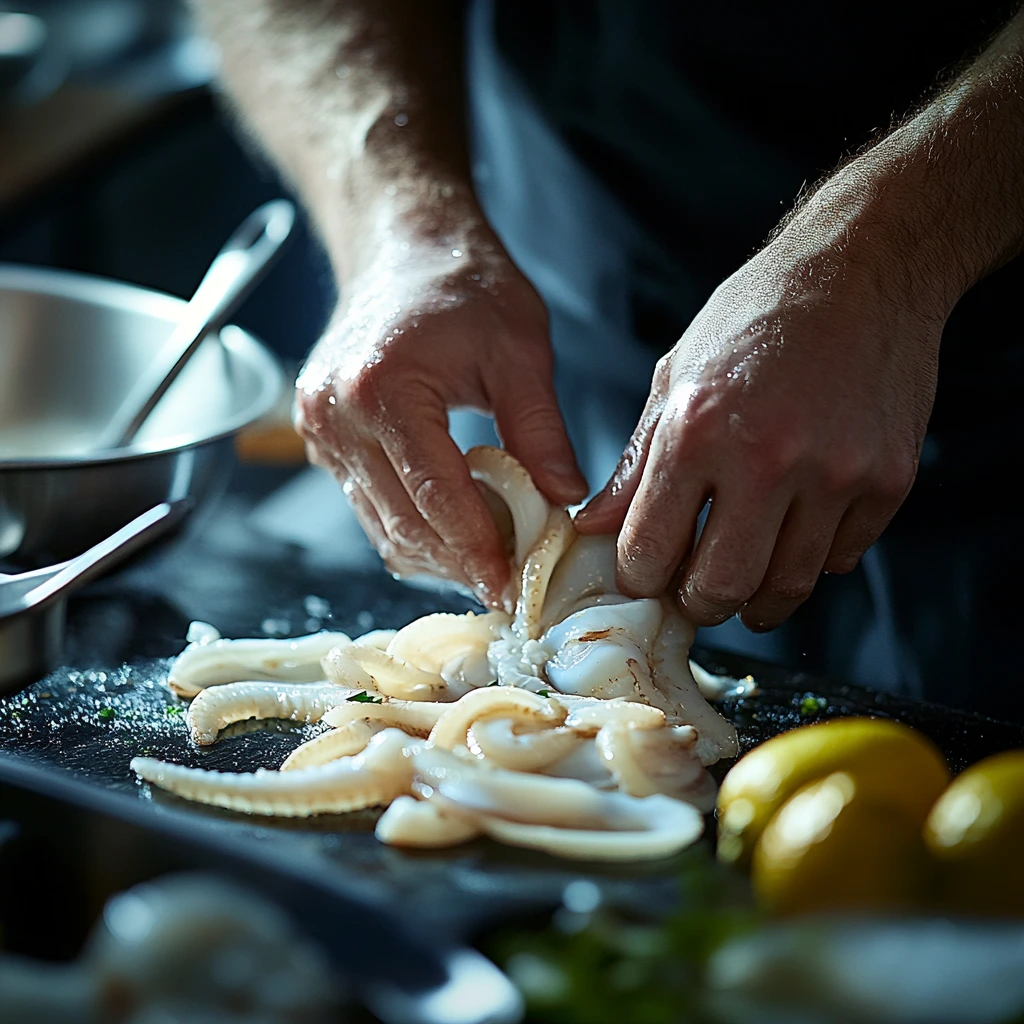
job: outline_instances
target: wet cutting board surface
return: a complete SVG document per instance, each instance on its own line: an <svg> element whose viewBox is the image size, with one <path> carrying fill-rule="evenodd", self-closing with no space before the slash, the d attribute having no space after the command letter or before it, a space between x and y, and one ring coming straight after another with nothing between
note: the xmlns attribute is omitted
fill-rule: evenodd
<svg viewBox="0 0 1024 1024"><path fill-rule="evenodd" d="M288 820L255 818L188 803L138 784L129 769L131 757L143 754L189 765L233 771L277 767L292 748L319 729L276 723L264 726L242 723L228 730L213 747L199 749L187 736L184 707L164 686L169 661L182 648L188 623L193 617L213 622L225 636L298 635L327 627L355 635L373 628L398 627L431 610L466 611L472 605L459 597L414 590L378 572L354 573L301 568L294 549L247 535L245 523L222 520L218 528L160 549L71 602L67 665L18 695L0 699L0 750L117 794L137 805L141 823L150 815L168 815L201 830L221 831L258 844L274 844L362 897L405 909L437 935L463 936L504 914L554 904L568 881L582 877L599 880L609 899L655 908L674 898L679 859L643 864L596 866L570 863L481 840L445 851L415 854L383 846L371 834L377 812ZM1024 745L1024 728L771 668L732 657L703 652L698 657L708 669L754 675L761 689L757 696L721 706L738 727L744 749L794 725L836 715L871 714L897 718L924 730L945 752L954 771L994 751ZM808 695L820 699L821 711L808 715Z"/></svg>

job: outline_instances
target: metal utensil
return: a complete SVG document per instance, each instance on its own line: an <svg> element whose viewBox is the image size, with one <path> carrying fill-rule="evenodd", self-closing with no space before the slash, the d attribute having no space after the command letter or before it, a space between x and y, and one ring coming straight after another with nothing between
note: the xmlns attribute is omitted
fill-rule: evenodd
<svg viewBox="0 0 1024 1024"><path fill-rule="evenodd" d="M96 451L127 447L155 407L209 332L220 327L251 291L268 269L294 225L295 207L286 200L276 200L263 205L247 218L231 236L215 258L183 313L178 326L128 394L95 443Z"/></svg>
<svg viewBox="0 0 1024 1024"><path fill-rule="evenodd" d="M105 571L180 522L192 506L192 501L183 500L162 504L141 515L112 535L70 561L46 568L18 574L0 573L0 692L21 686L42 676L58 663L62 649L65 600L72 590Z"/></svg>
<svg viewBox="0 0 1024 1024"><path fill-rule="evenodd" d="M77 555L160 502L191 496L197 505L194 523L226 488L234 461L232 436L267 413L276 404L285 382L279 361L251 335L232 325L205 339L128 448L95 453L95 440L181 318L184 300L122 283L49 269L0 265L0 561L21 569L50 565Z"/></svg>

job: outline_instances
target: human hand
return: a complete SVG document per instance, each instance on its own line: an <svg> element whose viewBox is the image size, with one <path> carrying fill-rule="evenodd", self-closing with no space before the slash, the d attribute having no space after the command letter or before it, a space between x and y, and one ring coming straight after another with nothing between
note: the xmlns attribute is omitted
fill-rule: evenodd
<svg viewBox="0 0 1024 1024"><path fill-rule="evenodd" d="M750 629L765 630L779 625L809 596L821 572L849 573L891 520L913 483L935 391L939 341L947 309L906 284L911 276L870 233L845 224L836 239L808 227L809 213L793 232L785 232L718 288L672 351L659 362L645 412L612 479L576 520L581 533L618 531L619 586L629 595L655 595L674 582L686 614L699 625L717 625L736 612ZM709 515L695 547L696 520L710 498Z"/></svg>
<svg viewBox="0 0 1024 1024"><path fill-rule="evenodd" d="M393 237L343 293L343 304L297 380L296 427L306 440L309 461L326 467L339 479L365 531L393 572L404 574L422 571L467 583L487 604L499 603L508 581L509 563L492 516L448 430L448 409L462 406L493 414L504 445L527 468L542 491L556 504L580 500L587 491L567 437L554 393L546 311L538 296L489 233L479 232L458 247L435 238Z"/></svg>

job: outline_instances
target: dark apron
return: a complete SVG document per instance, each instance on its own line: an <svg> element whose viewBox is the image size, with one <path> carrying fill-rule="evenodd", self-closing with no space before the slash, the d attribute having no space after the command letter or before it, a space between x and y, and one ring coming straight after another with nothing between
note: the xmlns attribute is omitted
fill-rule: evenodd
<svg viewBox="0 0 1024 1024"><path fill-rule="evenodd" d="M690 5L613 2L507 3L477 0L468 8L467 59L475 180L484 208L509 252L549 305L559 393L573 442L594 490L609 476L642 409L655 359L675 341L718 283L756 250L799 190L920 96L941 70L1002 21L1005 12L951 5L941 18L932 6L867 5L861 18L744 5L695 12ZM811 599L784 628L767 635L750 634L735 620L701 634L700 642L907 695L1024 719L1024 698L1014 676L1018 566L1024 567L1019 514L1006 498L1024 429L1018 424L1016 394L1024 352L1015 309L1024 293L1019 259L969 293L950 321L943 344L939 393L917 485L884 537L849 577L823 577Z"/></svg>

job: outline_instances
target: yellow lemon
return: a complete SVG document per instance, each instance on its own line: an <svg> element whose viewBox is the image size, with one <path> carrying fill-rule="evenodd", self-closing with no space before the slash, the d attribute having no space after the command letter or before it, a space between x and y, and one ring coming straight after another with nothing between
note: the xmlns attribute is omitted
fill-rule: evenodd
<svg viewBox="0 0 1024 1024"><path fill-rule="evenodd" d="M949 773L941 753L923 734L889 719L851 717L800 727L773 738L748 753L725 776L718 797L718 855L724 862L747 864L757 840L776 811L802 786L836 772L846 772L855 780L862 795L872 794L899 807L920 826L932 805L949 782Z"/></svg>
<svg viewBox="0 0 1024 1024"><path fill-rule="evenodd" d="M932 855L941 864L944 905L961 913L1006 916L1024 916L1024 750L1012 750L984 759L966 770L953 781L935 804L925 826L925 840Z"/></svg>
<svg viewBox="0 0 1024 1024"><path fill-rule="evenodd" d="M824 911L887 911L918 906L930 885L929 863L921 835L921 822L894 803L876 800L861 791L852 775L837 772L800 789L780 808L763 831L753 853L751 878L758 900L772 912L784 915Z"/></svg>

